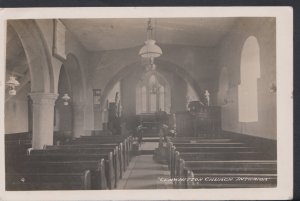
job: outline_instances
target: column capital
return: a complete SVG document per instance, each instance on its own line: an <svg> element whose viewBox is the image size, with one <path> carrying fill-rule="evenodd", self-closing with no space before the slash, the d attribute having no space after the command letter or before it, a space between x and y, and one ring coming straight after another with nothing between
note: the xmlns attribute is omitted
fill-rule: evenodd
<svg viewBox="0 0 300 201"><path fill-rule="evenodd" d="M34 104L54 104L58 96L58 94L52 93L29 93L30 96Z"/></svg>

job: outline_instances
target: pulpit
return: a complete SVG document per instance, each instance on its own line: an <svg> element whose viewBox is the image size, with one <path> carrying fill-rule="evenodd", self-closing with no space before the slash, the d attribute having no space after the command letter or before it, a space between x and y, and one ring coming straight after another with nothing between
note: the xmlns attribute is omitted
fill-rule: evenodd
<svg viewBox="0 0 300 201"><path fill-rule="evenodd" d="M202 106L198 108L196 109L198 110L189 111L177 112L176 115L176 125L177 135L179 136L204 137L213 137L219 134L221 130L221 108L216 106Z"/></svg>

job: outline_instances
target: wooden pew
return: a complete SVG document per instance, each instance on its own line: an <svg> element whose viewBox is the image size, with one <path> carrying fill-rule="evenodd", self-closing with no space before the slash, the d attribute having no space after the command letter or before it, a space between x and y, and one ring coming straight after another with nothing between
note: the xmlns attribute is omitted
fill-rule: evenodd
<svg viewBox="0 0 300 201"><path fill-rule="evenodd" d="M181 153L177 152L175 155L175 160L182 159L186 160L187 161L206 161L225 160L223 159L230 160L276 160L276 158L272 158L268 155L260 152L232 152L234 153L229 152L225 152L221 154L217 152L195 153Z"/></svg>
<svg viewBox="0 0 300 201"><path fill-rule="evenodd" d="M5 134L5 141L16 140L31 140L32 138L32 136L30 132L20 132L22 133L17 133Z"/></svg>
<svg viewBox="0 0 300 201"><path fill-rule="evenodd" d="M21 161L23 161L22 156L26 154L28 148L31 148L31 144L26 144L10 143L6 143L5 146L5 169L6 171L11 170L9 171L14 171L16 167L18 167Z"/></svg>
<svg viewBox="0 0 300 201"><path fill-rule="evenodd" d="M87 190L91 189L91 175L89 170L85 170L87 171L77 172L53 173L46 173L42 172L36 173L6 173L6 190L10 191L21 190Z"/></svg>
<svg viewBox="0 0 300 201"><path fill-rule="evenodd" d="M277 175L275 174L202 174L190 172L187 172L186 178L187 178L186 184L182 187L189 189L196 188L252 188L261 188L276 187L277 183Z"/></svg>
<svg viewBox="0 0 300 201"><path fill-rule="evenodd" d="M117 142L128 141L128 143L131 143L132 141L132 137L130 136L82 136L79 138L74 139L77 140L88 140L92 139L97 140L101 139L103 141L112 141Z"/></svg>
<svg viewBox="0 0 300 201"><path fill-rule="evenodd" d="M90 141L88 140L95 141L99 141L107 143L108 142L118 142L123 144L124 145L123 149L126 154L125 156L124 154L124 159L128 162L126 162L128 166L131 156L131 152L132 148L133 138L130 136L80 136L82 137L75 139L78 141Z"/></svg>
<svg viewBox="0 0 300 201"><path fill-rule="evenodd" d="M180 168L178 173L177 178L186 178L186 180L179 182L175 183L177 187L182 188L188 188L188 178L192 177L200 177L200 175L206 175L206 177L212 177L216 174L222 175L238 175L239 178L242 175L249 175L253 178L257 177L262 179L266 175L271 175L270 180L264 184L259 180L253 180L249 183L242 180L236 183L230 181L227 183L223 182L215 186L221 187L223 185L229 187L240 187L241 184L246 184L243 186L247 187L251 186L253 187L257 187L256 184L261 187L268 187L276 185L276 181L277 165L276 161L272 160L264 160L232 161L185 161L182 159L180 159ZM204 182L202 186L201 186L202 182L198 187L204 187L209 183ZM215 187L211 184L207 186Z"/></svg>
<svg viewBox="0 0 300 201"><path fill-rule="evenodd" d="M256 151L256 149L255 147L243 146L225 146L225 145L223 146L205 147L174 147L175 150L180 152L191 153L197 152L201 153L208 152L251 152Z"/></svg>
<svg viewBox="0 0 300 201"><path fill-rule="evenodd" d="M249 159L255 159L255 157L257 157L265 159L275 159L276 161L276 156L261 152L259 148L251 147L244 143L236 142L213 142L191 143L176 143L170 142L168 143L169 151L168 150L169 169L174 163L175 151L179 151L182 154L187 154L194 155L196 154L202 157L203 160L203 156L210 156L205 158L211 158L211 153L215 156L221 156L218 158L226 158L233 159L237 157L242 154L234 155L235 152L239 153L243 153L245 159L246 153L249 157L249 153L253 155L248 158ZM219 155L220 152L231 152L227 154L223 153L221 154L223 155ZM220 149L216 148L219 147Z"/></svg>
<svg viewBox="0 0 300 201"><path fill-rule="evenodd" d="M169 166L171 173L171 178L175 179L173 183L179 188L220 188L243 187L275 187L277 181L276 156L267 154L259 149L241 142L228 139L219 139L181 138L183 139L175 138L168 141L167 145L169 152ZM213 182L211 181L219 178L227 178L227 181ZM177 182L176 178L182 178Z"/></svg>
<svg viewBox="0 0 300 201"><path fill-rule="evenodd" d="M70 161L101 161L103 158L105 161L105 172L106 182L109 189L117 188L117 184L118 178L116 175L118 175L116 169L114 165L112 152L104 153L93 153L95 154L80 153L76 154L72 153L55 153L39 152L35 152L31 151L30 155L24 160L29 161L57 161L61 162Z"/></svg>
<svg viewBox="0 0 300 201"><path fill-rule="evenodd" d="M94 175L92 178L92 186L96 189L109 189L116 188L116 184L117 180L115 178L115 174L112 163L111 164L112 157L110 155L104 154L79 154L73 155L65 154L59 155L55 154L57 155L30 155L25 157L24 160L30 163L31 162L35 163L36 162L40 161L47 162L51 162L82 161L98 161L102 164L103 168L101 168L101 172L97 172L96 174L96 178ZM108 157L111 157L111 159L108 159ZM20 172L23 170L19 170Z"/></svg>
<svg viewBox="0 0 300 201"><path fill-rule="evenodd" d="M119 157L120 159L120 163L122 171L120 171L121 176L122 178L122 172L126 170L126 168L127 164L125 164L126 160L124 160L125 155L126 155L125 153L123 144L118 142L110 142L112 141L106 142L95 140L91 140L91 139L89 140L85 140L83 141L79 140L73 141L66 145L87 145L85 144L91 145L95 145L100 147L101 146L105 144L105 146L107 146L106 144L118 146L118 152L120 153Z"/></svg>
<svg viewBox="0 0 300 201"><path fill-rule="evenodd" d="M197 153L181 153L177 151L176 150L173 163L171 164L172 166L170 170L172 178L173 177L175 177L179 171L180 163L181 158L185 161L220 161L224 160L229 161L253 160L276 160L276 158L270 158L269 156L259 152L227 152L221 153L217 152Z"/></svg>
<svg viewBox="0 0 300 201"><path fill-rule="evenodd" d="M18 139L16 140L7 140L5 141L5 145L21 145L25 144L30 145L32 144L32 141L31 140L23 139Z"/></svg>
<svg viewBox="0 0 300 201"><path fill-rule="evenodd" d="M182 173L183 167L188 169L196 173L250 173L258 173L265 174L269 173L276 174L277 170L276 166L277 167L276 161L272 160L252 160L230 161L225 161L227 160L221 161L185 161L181 159L180 169L179 172L179 177Z"/></svg>
<svg viewBox="0 0 300 201"><path fill-rule="evenodd" d="M213 147L220 146L220 147L224 146L228 147L227 146L235 147L244 146L245 144L246 143L234 142L203 142L193 143L189 143L173 142L173 146L180 148L178 147Z"/></svg>
<svg viewBox="0 0 300 201"><path fill-rule="evenodd" d="M112 151L117 153L117 156L114 156L114 162L116 163L116 167L118 168L117 176L118 175L121 179L123 174L121 173L125 170L123 168L125 167L123 157L123 152L121 144L117 145L119 144L70 144L66 145L50 146L45 146L45 149L48 150L56 150L75 149L96 149L100 148L101 149L111 149ZM115 161L116 160L118 161Z"/></svg>
<svg viewBox="0 0 300 201"><path fill-rule="evenodd" d="M95 190L106 189L106 187L105 164L104 159L100 159L102 160L98 160L90 161L92 160L84 161L46 161L28 160L24 162L20 168L20 172L25 173L33 173L35 172L38 173L40 172L47 173L74 172L81 172L86 170L90 170L91 178L91 189Z"/></svg>
<svg viewBox="0 0 300 201"><path fill-rule="evenodd" d="M174 156L175 152L174 150L176 147L181 148L186 147L190 148L205 147L225 147L229 146L231 147L244 146L244 144L242 142L241 144L238 142L234 142L229 139L213 139L201 138L189 137L187 138L175 138L171 139L169 138L167 142L167 160L169 169L171 168L172 158Z"/></svg>
<svg viewBox="0 0 300 201"><path fill-rule="evenodd" d="M205 147L180 147L176 148L175 146L171 146L169 153L169 167L172 174L172 169L174 165L175 161L175 152L177 151L180 153L205 153L209 152L220 153L230 152L228 153L241 152L255 152L255 148L254 147L242 146L229 146L221 145L223 146Z"/></svg>
<svg viewBox="0 0 300 201"><path fill-rule="evenodd" d="M123 166L123 170L124 172L129 163L130 153L131 148L127 148L130 146L125 144L128 144L126 143L127 141L124 142L124 140L106 139L94 138L92 138L94 136L91 136L91 138L80 138L74 140L69 143L68 145L71 144L98 144L112 144L121 145L121 149L122 149L121 153L123 153L121 158Z"/></svg>
<svg viewBox="0 0 300 201"><path fill-rule="evenodd" d="M235 142L231 139L225 138L218 138L214 139L210 138L198 138L198 137L196 138L192 137L194 138L189 138L181 137L183 138L178 138L168 139L168 142L179 143L191 143L208 142Z"/></svg>

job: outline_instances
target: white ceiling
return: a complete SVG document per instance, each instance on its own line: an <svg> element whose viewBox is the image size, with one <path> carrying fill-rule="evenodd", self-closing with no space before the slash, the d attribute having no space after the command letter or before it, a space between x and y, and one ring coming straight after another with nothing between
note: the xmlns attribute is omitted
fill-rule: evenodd
<svg viewBox="0 0 300 201"><path fill-rule="evenodd" d="M146 38L146 28L148 19L62 19L62 21L65 25L79 40L86 48L86 49L91 51L106 50L129 48L131 47L142 46ZM154 27L154 37L158 44L172 44L208 47L215 46L231 29L237 18L177 18L169 19L171 18L166 19L152 19L152 24Z"/></svg>

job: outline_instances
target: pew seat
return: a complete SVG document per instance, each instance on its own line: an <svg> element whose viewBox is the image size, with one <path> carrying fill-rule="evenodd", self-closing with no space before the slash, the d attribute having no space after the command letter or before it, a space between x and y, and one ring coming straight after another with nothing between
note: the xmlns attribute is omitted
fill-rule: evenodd
<svg viewBox="0 0 300 201"><path fill-rule="evenodd" d="M125 170L129 163L131 158L132 142L131 138L123 139L115 139L111 138L107 139L103 139L102 137L96 137L96 138L93 136L87 136L84 138L78 138L68 143L67 145L83 145L87 144L92 145L100 145L113 144L118 145L120 144L122 149L124 161L125 162L124 165L123 169L125 172Z"/></svg>
<svg viewBox="0 0 300 201"><path fill-rule="evenodd" d="M29 161L25 161L20 169L22 173L39 172L55 173L66 172L70 171L71 172L78 172L88 170L90 170L91 178L91 189L96 190L107 189L105 171L105 166L104 159L103 159L99 161L62 161L35 161L31 160Z"/></svg>
<svg viewBox="0 0 300 201"><path fill-rule="evenodd" d="M40 161L58 162L79 161L101 161L103 158L105 161L105 172L106 182L109 189L116 188L118 179L119 172L115 164L113 157L112 152L104 153L96 153L92 154L80 153L76 154L70 153L57 153L37 152L31 152L29 156L26 157L25 161L33 161L31 162Z"/></svg>
<svg viewBox="0 0 300 201"><path fill-rule="evenodd" d="M45 146L45 149L48 150L57 150L74 149L78 149L76 150L83 149L97 149L110 150L114 151L114 149L117 149L118 154L118 158L120 166L120 177L122 177L122 171L125 171L127 166L129 162L126 160L124 159L128 157L128 156L124 149L122 148L121 144L116 143L114 144L75 144L61 145Z"/></svg>
<svg viewBox="0 0 300 201"><path fill-rule="evenodd" d="M187 180L183 187L186 188L190 189L197 188L261 188L276 187L277 181L277 175L275 174L209 174L193 173L189 174L188 172L188 175Z"/></svg>
<svg viewBox="0 0 300 201"><path fill-rule="evenodd" d="M122 177L122 173L123 169L120 167L123 167L123 157L119 158L119 150L116 148L80 148L76 149L49 149L35 150L31 150L30 153L31 154L47 155L48 154L59 154L57 155L64 154L75 154L73 155L80 154L92 154L103 153L108 154L111 152L112 152L113 160L114 167L116 171L116 175L117 175L120 177Z"/></svg>
<svg viewBox="0 0 300 201"><path fill-rule="evenodd" d="M276 158L273 158L266 154L261 152L226 152L219 154L221 153L215 152L195 153L181 153L177 152L175 158L176 156L175 160L182 159L186 160L187 161L204 161L233 160L268 160L266 159L272 160L276 160Z"/></svg>
<svg viewBox="0 0 300 201"><path fill-rule="evenodd" d="M89 169L81 172L47 173L43 172L33 173L32 172L28 173L22 173L6 174L6 190L10 191L31 190L91 190L91 177Z"/></svg>
<svg viewBox="0 0 300 201"><path fill-rule="evenodd" d="M260 160L238 161L186 161L182 160L180 170L185 169L193 171L195 173L253 173L268 174L266 173L276 174L277 170L277 166L276 161L270 160L266 160L260 161Z"/></svg>
<svg viewBox="0 0 300 201"><path fill-rule="evenodd" d="M181 143L172 143L176 148L185 147L195 148L198 147L238 147L245 146L245 143L231 142L205 142L189 143L183 143L179 142Z"/></svg>

